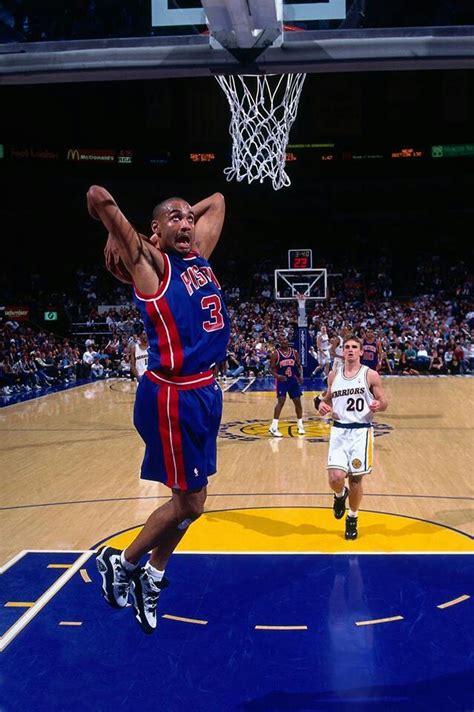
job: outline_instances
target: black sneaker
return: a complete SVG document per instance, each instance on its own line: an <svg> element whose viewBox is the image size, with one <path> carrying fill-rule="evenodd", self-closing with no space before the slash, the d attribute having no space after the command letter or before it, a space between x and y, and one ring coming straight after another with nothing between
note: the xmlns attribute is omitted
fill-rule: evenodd
<svg viewBox="0 0 474 712"><path fill-rule="evenodd" d="M131 590L133 606L135 612L135 616L142 629L145 633L150 634L154 631L157 625L157 618L156 614L157 602L162 589L168 586L168 581L164 578L159 582L155 581L149 574L146 568L141 567L133 574Z"/></svg>
<svg viewBox="0 0 474 712"><path fill-rule="evenodd" d="M349 492L348 488L344 486L344 495L341 497L337 497L334 493L333 509L334 517L339 520L343 517L346 509L346 500Z"/></svg>
<svg viewBox="0 0 474 712"><path fill-rule="evenodd" d="M358 523L358 517L353 517L348 515L346 518L345 531L345 540L355 540L358 535L358 531L357 527Z"/></svg>
<svg viewBox="0 0 474 712"><path fill-rule="evenodd" d="M113 608L124 608L127 604L131 581L131 574L122 566L120 558L121 554L120 550L109 547L105 547L100 549L96 558L96 562L97 568L102 578L102 592L105 599Z"/></svg>

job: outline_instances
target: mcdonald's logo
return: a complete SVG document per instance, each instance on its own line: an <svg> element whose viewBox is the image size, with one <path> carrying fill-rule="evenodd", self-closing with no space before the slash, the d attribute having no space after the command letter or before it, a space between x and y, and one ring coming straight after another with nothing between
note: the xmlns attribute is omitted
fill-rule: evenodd
<svg viewBox="0 0 474 712"><path fill-rule="evenodd" d="M73 149L69 148L67 152L67 160L75 160L79 161L80 159L80 154L78 149Z"/></svg>
<svg viewBox="0 0 474 712"><path fill-rule="evenodd" d="M83 161L106 162L114 162L116 151L109 149L91 149L87 148L83 149L73 148L68 148L66 156L66 160L71 161Z"/></svg>

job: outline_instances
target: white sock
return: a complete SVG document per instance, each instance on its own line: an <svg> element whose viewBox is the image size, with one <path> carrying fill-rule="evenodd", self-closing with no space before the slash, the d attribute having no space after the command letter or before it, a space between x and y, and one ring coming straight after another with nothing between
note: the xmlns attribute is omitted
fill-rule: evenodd
<svg viewBox="0 0 474 712"><path fill-rule="evenodd" d="M302 419L297 419L297 426L302 428L303 426L303 419L301 418Z"/></svg>
<svg viewBox="0 0 474 712"><path fill-rule="evenodd" d="M344 496L345 492L345 487L344 485L340 493L335 493L336 498L342 498Z"/></svg>
<svg viewBox="0 0 474 712"><path fill-rule="evenodd" d="M348 516L355 518L359 517L358 516L358 510L356 511L354 511L349 508L348 512Z"/></svg>
<svg viewBox="0 0 474 712"><path fill-rule="evenodd" d="M163 579L165 571L163 569L162 571L157 569L148 562L145 565L145 569L146 569L149 575L154 581L159 582Z"/></svg>
<svg viewBox="0 0 474 712"><path fill-rule="evenodd" d="M124 555L124 551L122 551L120 558L121 563L125 570L130 572L135 570L137 568L138 564L133 564L126 560L125 556Z"/></svg>
<svg viewBox="0 0 474 712"><path fill-rule="evenodd" d="M279 420L277 419L273 419L272 422L271 426L273 429L277 429L278 427Z"/></svg>

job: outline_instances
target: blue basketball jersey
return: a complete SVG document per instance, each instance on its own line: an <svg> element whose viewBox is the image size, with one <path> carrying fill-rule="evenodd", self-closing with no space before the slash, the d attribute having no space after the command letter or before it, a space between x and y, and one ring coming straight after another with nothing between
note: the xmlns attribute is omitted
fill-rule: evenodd
<svg viewBox="0 0 474 712"><path fill-rule="evenodd" d="M222 295L220 286L207 260L193 251L185 256L163 253L164 265L164 274L158 291L153 295L145 295L134 289L136 303L141 315L149 341L149 352L148 369L156 370L173 375L183 375L196 374L206 371L219 362L225 360L227 343L230 333L229 319Z"/></svg>
<svg viewBox="0 0 474 712"><path fill-rule="evenodd" d="M299 374L299 370L297 366L296 357L296 353L294 349L290 348L289 350L289 354L284 354L279 350L277 351L278 355L277 371L278 375L285 376L289 379L296 379Z"/></svg>

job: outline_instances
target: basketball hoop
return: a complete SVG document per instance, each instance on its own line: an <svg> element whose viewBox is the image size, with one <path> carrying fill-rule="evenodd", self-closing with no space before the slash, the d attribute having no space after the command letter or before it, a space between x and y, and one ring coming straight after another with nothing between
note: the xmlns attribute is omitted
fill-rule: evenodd
<svg viewBox="0 0 474 712"><path fill-rule="evenodd" d="M246 178L250 182L271 178L274 191L289 186L291 182L285 170L287 145L290 131L296 117L300 97L306 73L282 75L219 75L215 77L225 94L232 113L229 131L233 139L232 158L232 166L225 169L224 173L228 181L236 178L239 182Z"/></svg>

